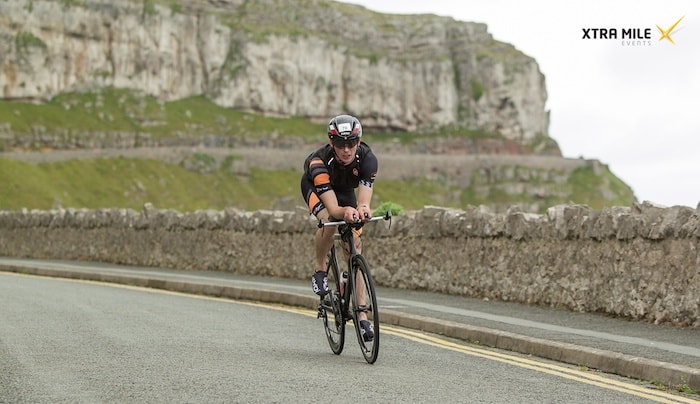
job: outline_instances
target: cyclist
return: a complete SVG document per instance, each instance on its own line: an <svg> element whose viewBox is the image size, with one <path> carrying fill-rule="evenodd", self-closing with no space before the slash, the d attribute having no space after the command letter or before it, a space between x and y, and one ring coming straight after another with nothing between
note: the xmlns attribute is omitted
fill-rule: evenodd
<svg viewBox="0 0 700 404"><path fill-rule="evenodd" d="M368 145L361 141L362 133L362 126L356 117L348 115L338 115L329 121L327 133L330 142L313 152L304 161L304 173L301 179L301 191L310 212L319 219L336 221L343 220L349 223L368 220L372 215L370 204L373 192L373 185L378 169L378 160ZM315 265L312 280L312 289L318 296L324 296L329 292L326 269L326 258L334 241L334 232L319 228L315 235ZM363 336L366 341L373 339L374 330L365 313L358 313ZM361 229L355 230L356 250L361 253ZM358 281L358 296L364 296L364 282ZM343 249L347 259L350 250ZM361 306L365 302L358 302Z"/></svg>

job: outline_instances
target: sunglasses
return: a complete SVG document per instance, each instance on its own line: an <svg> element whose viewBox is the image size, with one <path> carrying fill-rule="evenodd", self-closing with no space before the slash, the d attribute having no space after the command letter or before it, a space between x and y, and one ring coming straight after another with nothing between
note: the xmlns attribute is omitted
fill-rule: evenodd
<svg viewBox="0 0 700 404"><path fill-rule="evenodd" d="M339 149L349 148L353 148L354 147L359 143L359 139L348 139L350 140L343 139L337 138L339 139L333 139L332 142L333 146Z"/></svg>

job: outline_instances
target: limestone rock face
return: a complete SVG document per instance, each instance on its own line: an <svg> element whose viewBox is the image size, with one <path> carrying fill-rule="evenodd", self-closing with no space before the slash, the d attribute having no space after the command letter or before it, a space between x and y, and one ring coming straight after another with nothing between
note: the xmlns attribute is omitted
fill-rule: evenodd
<svg viewBox="0 0 700 404"><path fill-rule="evenodd" d="M96 90L107 86L137 89L166 101L202 94L222 106L259 112L274 116L300 116L322 121L335 114L346 112L362 116L365 126L381 129L414 130L448 125L491 132L525 143L548 135L549 117L545 109L546 95L545 80L535 60L507 44L495 41L484 24L456 21L450 18L427 15L382 15L357 6L318 0L207 1L197 0L168 5L147 1L111 0L56 1L44 0L4 0L0 2L0 96L5 99L46 100L62 92Z"/></svg>

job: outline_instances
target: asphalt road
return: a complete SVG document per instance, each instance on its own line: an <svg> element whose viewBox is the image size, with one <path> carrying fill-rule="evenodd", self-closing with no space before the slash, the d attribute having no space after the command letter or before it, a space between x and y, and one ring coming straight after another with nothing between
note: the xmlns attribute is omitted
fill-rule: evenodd
<svg viewBox="0 0 700 404"><path fill-rule="evenodd" d="M619 403L668 402L680 397L652 390L629 380L534 358L390 326L384 326L379 361L372 366L365 363L353 338L348 339L342 356L333 355L326 343L320 323L311 310L243 302L116 285L0 272L0 402L14 403L191 402L321 402L334 401L367 402L541 402Z"/></svg>

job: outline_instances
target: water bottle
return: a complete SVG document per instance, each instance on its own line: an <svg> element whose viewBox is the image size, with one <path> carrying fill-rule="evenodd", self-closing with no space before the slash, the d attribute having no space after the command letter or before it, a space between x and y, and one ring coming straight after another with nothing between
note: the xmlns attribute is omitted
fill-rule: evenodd
<svg viewBox="0 0 700 404"><path fill-rule="evenodd" d="M348 278L348 274L347 271L345 271L341 274L340 285L340 296L343 297L344 295L345 286L346 286Z"/></svg>

